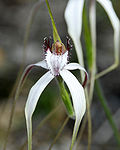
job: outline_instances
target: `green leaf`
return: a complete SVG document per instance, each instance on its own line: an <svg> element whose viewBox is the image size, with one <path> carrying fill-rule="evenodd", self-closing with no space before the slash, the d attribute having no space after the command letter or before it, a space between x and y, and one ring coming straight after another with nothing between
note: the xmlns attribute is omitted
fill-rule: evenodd
<svg viewBox="0 0 120 150"><path fill-rule="evenodd" d="M103 94L102 89L98 80L96 80L95 84L95 88L100 102L103 108L105 113L110 125L111 125L113 131L116 139L118 143L118 144L120 148L120 135L115 123L112 117L112 114L107 103L107 101Z"/></svg>
<svg viewBox="0 0 120 150"><path fill-rule="evenodd" d="M90 30L88 22L87 14L85 5L83 11L83 23L84 35L86 50L86 54L88 63L88 67L91 71L93 63L92 61L93 59L92 50L92 42L91 37Z"/></svg>

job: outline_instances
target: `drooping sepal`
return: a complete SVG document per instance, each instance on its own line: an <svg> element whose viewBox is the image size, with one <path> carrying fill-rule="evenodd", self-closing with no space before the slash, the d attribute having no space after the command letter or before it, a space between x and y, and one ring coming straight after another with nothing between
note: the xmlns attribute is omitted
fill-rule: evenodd
<svg viewBox="0 0 120 150"><path fill-rule="evenodd" d="M72 142L70 148L70 150L72 150L73 146L75 142L79 127L81 121L85 113L86 107L86 102L85 97L84 90L82 86L73 74L69 71L65 69L63 69L60 73L60 74L68 87L71 94L72 99L73 103L73 105L75 113L75 122L72 138Z"/></svg>
<svg viewBox="0 0 120 150"><path fill-rule="evenodd" d="M20 91L20 90L24 83L31 70L36 66L41 67L47 69L48 69L47 65L45 60L41 61L35 64L28 65L24 71L21 77L16 91L15 98L16 100L19 95Z"/></svg>
<svg viewBox="0 0 120 150"><path fill-rule="evenodd" d="M82 84L83 87L85 87L87 83L88 79L88 74L86 70L85 71L84 66L83 68L80 64L76 63L70 63L66 65L65 68L66 69L70 70L74 70L79 69L80 71L84 71L85 75L84 80Z"/></svg>
<svg viewBox="0 0 120 150"><path fill-rule="evenodd" d="M29 93L25 108L25 114L27 127L28 141L28 150L32 150L32 116L36 107L38 101L41 94L46 87L54 77L50 72L49 70L48 72L41 77L34 85L31 89Z"/></svg>

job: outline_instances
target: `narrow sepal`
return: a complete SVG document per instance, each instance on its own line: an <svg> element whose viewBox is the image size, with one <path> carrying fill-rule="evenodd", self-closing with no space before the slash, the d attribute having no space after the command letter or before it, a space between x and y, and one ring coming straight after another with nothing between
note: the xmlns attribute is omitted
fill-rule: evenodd
<svg viewBox="0 0 120 150"><path fill-rule="evenodd" d="M72 150L72 148L76 139L76 138L78 131L81 120L82 119L86 109L86 104L84 90L82 86L78 81L74 75L70 72L67 70L63 69L60 73L60 74L68 87L70 91L72 97L73 103L75 114L76 119L75 122L73 133L71 147L70 149Z"/></svg>
<svg viewBox="0 0 120 150"><path fill-rule="evenodd" d="M83 68L80 64L76 63L71 63L67 64L64 68L69 70L73 70L80 69L78 70L84 71L85 75L84 80L82 84L82 85L84 88L87 83L88 78L88 74L86 70L85 71L84 66Z"/></svg>
<svg viewBox="0 0 120 150"><path fill-rule="evenodd" d="M36 67L41 67L47 69L48 69L47 65L45 60L41 61L37 63L33 64L27 66L22 75L19 83L21 86L22 84L23 83L25 79L28 75L32 69L33 67L38 66Z"/></svg>
<svg viewBox="0 0 120 150"><path fill-rule="evenodd" d="M29 93L25 108L25 114L27 127L28 139L28 147L29 149L27 150L32 150L29 148L33 147L31 146L32 142L32 123L31 119L32 121L32 116L35 109L38 101L41 94L45 88L54 77L50 72L49 70L48 72L41 77L35 84L31 89Z"/></svg>

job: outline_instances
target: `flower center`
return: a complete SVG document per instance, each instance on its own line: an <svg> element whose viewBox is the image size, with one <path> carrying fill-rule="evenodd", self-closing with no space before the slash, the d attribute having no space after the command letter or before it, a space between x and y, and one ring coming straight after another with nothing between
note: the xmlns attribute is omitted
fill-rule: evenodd
<svg viewBox="0 0 120 150"><path fill-rule="evenodd" d="M52 53L59 55L61 55L65 53L66 51L66 49L63 43L58 42L60 41L55 41L57 42L53 43L51 51L52 51Z"/></svg>
<svg viewBox="0 0 120 150"><path fill-rule="evenodd" d="M56 42L52 44L51 48L48 46L47 45L48 49L47 48L46 52L45 56L48 67L53 75L55 76L59 75L60 72L65 66L68 62L68 51L65 47L63 43L61 43L58 41L56 41Z"/></svg>

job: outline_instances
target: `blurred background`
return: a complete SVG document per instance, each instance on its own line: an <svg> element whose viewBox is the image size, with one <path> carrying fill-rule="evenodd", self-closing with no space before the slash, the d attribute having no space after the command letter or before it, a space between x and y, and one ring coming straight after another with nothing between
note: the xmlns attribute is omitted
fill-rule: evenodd
<svg viewBox="0 0 120 150"><path fill-rule="evenodd" d="M24 69L27 64L35 63L43 59L44 59L43 42L44 37L52 36L52 28L51 23L46 5L44 0L42 0L39 8L34 19L30 32L26 49L26 53L23 52L24 46L24 37L27 25L31 11L33 7L37 0L0 0L0 149L2 149L4 143L12 106L14 94L14 86L16 90L15 84L25 57L25 64ZM15 113L13 119L12 129L8 139L7 150L19 150L22 146L26 140L26 129L24 113L24 108L28 93L32 85L45 73L45 69L34 68L31 72L22 90L16 105ZM114 61L113 56L114 52L113 41L113 31L109 20L105 12L101 6L97 4L97 60L98 72L99 72L111 65ZM114 137L113 132L107 120L104 112L102 107L97 98L96 94L94 94L94 98L91 109L92 119L92 128L93 132L92 145L92 150L112 150L117 149L117 143ZM120 66L117 69L111 72L100 79L103 90L117 126L120 132ZM33 139L33 150L43 150L48 148L53 140L65 119L67 115L64 107L62 104L57 110L54 114L36 134ZM57 107L61 101L61 99L58 86L55 79L45 90L42 94L33 118L33 129L35 129L43 118L51 111ZM66 43L66 36L68 36L66 24L64 18L64 11L68 1L66 0L50 0L50 4L57 27L59 33L63 43ZM55 150L64 150L68 149L71 141L72 133L74 121L70 119L58 141L56 143L53 148ZM87 125L80 143L81 148L86 149L87 145ZM114 8L116 12L118 17L120 18L120 0L112 0ZM74 46L71 52L70 62L71 61L77 62L77 58L75 53ZM82 35L83 47L85 47L84 42L84 38Z"/></svg>

